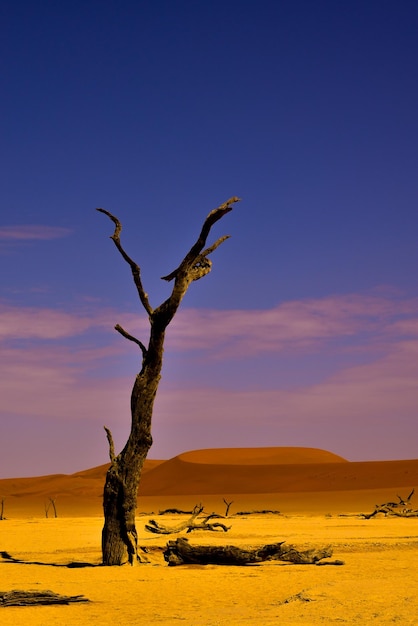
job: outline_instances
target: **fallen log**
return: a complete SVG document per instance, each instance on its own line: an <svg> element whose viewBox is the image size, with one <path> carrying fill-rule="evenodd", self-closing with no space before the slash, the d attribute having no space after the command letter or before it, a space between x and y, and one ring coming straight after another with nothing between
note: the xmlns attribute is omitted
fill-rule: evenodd
<svg viewBox="0 0 418 626"><path fill-rule="evenodd" d="M196 564L205 565L209 564L222 565L237 565L241 566L271 560L278 560L291 562L297 564L318 564L322 559L331 557L333 552L331 546L318 549L312 549L301 551L290 545L284 545L285 541L267 545L257 549L243 549L233 545L223 546L191 546L186 538L178 538L174 541L168 541L163 557L170 567L185 564ZM339 560L331 564L343 564Z"/></svg>
<svg viewBox="0 0 418 626"><path fill-rule="evenodd" d="M21 606L47 605L58 604L66 604L80 602L89 602L89 600L82 595L72 596L67 596L58 594L49 590L41 591L37 591L11 590L13 591L4 592L0 591L0 607Z"/></svg>

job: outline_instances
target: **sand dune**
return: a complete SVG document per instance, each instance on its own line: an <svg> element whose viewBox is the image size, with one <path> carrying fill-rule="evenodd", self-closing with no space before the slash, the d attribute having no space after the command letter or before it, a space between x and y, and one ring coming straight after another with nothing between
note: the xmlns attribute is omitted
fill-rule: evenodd
<svg viewBox="0 0 418 626"><path fill-rule="evenodd" d="M146 460L140 486L140 496L144 502L149 499L159 503L169 502L170 506L187 498L192 502L230 496L239 497L242 502L251 496L253 502L285 502L299 503L305 512L322 501L327 509L332 510L332 503L339 507L346 503L349 508L362 507L364 502L370 502L370 509L380 498L389 497L394 498L398 492L404 493L418 484L418 459L395 461L350 462L328 451L310 448L271 447L267 448L232 448L199 450L186 452L166 461L156 460ZM57 499L61 514L68 512L88 515L101 513L102 494L107 464L69 475L56 474L48 476L0 480L0 498L7 499L7 510L22 515L40 513L50 498Z"/></svg>
<svg viewBox="0 0 418 626"><path fill-rule="evenodd" d="M142 495L220 494L225 493L243 494L354 490L363 489L377 489L385 487L396 488L410 486L412 482L418 485L418 461L371 462L353 463L267 464L248 465L244 464L231 465L191 464L177 457L159 466L143 478L140 490Z"/></svg>
<svg viewBox="0 0 418 626"><path fill-rule="evenodd" d="M348 462L340 456L328 451L316 448L298 447L264 447L262 448L215 448L190 451L180 454L177 458L184 462L195 463L199 464L246 465L295 464L341 462Z"/></svg>

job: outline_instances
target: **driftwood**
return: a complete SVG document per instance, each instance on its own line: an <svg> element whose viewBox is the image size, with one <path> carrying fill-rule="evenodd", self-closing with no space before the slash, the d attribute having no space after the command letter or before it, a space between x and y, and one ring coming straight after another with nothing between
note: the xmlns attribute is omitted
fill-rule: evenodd
<svg viewBox="0 0 418 626"><path fill-rule="evenodd" d="M5 592L0 590L0 607L21 606L46 605L57 604L63 604L67 605L70 603L89 602L89 600L82 595L72 596L66 596L58 594L49 590L41 591L33 591L14 590Z"/></svg>
<svg viewBox="0 0 418 626"><path fill-rule="evenodd" d="M189 533L195 530L215 531L222 531L227 532L230 528L219 522L212 523L208 521L214 518L219 518L222 517L214 513L206 516L198 523L194 520L203 512L203 506L199 505L194 507L191 517L186 521L174 526L166 526L157 522L156 520L150 519L144 529L155 534L176 534L185 530L188 534Z"/></svg>
<svg viewBox="0 0 418 626"><path fill-rule="evenodd" d="M219 518L221 516L213 514L204 518L200 524L194 523L188 527L186 532L189 533L195 530L215 531L221 531L226 532L230 530L231 526L227 526L219 522L209 523L209 520L215 517Z"/></svg>
<svg viewBox="0 0 418 626"><path fill-rule="evenodd" d="M188 564L195 564L236 565L240 566L259 563L264 561L275 560L286 561L297 564L319 564L322 559L331 557L333 552L331 546L318 549L313 549L301 551L291 545L287 545L283 542L268 545L255 549L243 549L232 545L226 546L191 546L186 538L179 538L174 541L169 541L163 555L169 566ZM342 561L327 562L327 564L343 565Z"/></svg>
<svg viewBox="0 0 418 626"><path fill-rule="evenodd" d="M157 534L172 534L181 532L186 529L193 524L195 519L202 513L203 509L203 505L196 505L193 510L191 517L186 521L171 527L166 526L159 523L151 518L145 526L145 530Z"/></svg>
<svg viewBox="0 0 418 626"><path fill-rule="evenodd" d="M416 489L413 489L405 499L398 495L398 502L389 502L378 505L377 503L375 506L375 510L369 514L362 514L360 515L366 519L370 519L380 513L386 516L407 517L418 517L418 510L411 509L410 501Z"/></svg>

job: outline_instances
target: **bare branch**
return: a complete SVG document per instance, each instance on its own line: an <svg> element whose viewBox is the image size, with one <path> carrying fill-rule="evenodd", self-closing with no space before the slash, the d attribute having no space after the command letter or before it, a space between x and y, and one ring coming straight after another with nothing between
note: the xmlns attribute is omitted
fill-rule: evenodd
<svg viewBox="0 0 418 626"><path fill-rule="evenodd" d="M201 255L206 257L219 247L223 242L230 238L230 235L227 235L220 237L213 245L203 251Z"/></svg>
<svg viewBox="0 0 418 626"><path fill-rule="evenodd" d="M112 464L115 460L116 456L115 455L115 451L113 437L111 432L110 429L105 426L104 427L109 445L109 457Z"/></svg>
<svg viewBox="0 0 418 626"><path fill-rule="evenodd" d="M241 199L237 197L232 197L226 202L210 212L204 223L200 234L197 240L185 257L178 268L166 276L162 277L163 280L170 281L174 279L181 270L187 270L195 264L197 258L200 254L206 243L207 238L213 225L223 217L227 213L233 210L233 206L232 205ZM227 238L227 236L219 240L204 253L205 256L215 249L217 247Z"/></svg>
<svg viewBox="0 0 418 626"><path fill-rule="evenodd" d="M126 331L118 324L116 324L114 328L118 332L125 338L137 344L140 348L142 352L144 358L145 358L147 354L147 350L144 344L139 340L133 336L131 335Z"/></svg>
<svg viewBox="0 0 418 626"><path fill-rule="evenodd" d="M110 237L114 242L116 247L125 261L130 265L135 285L141 302L148 314L151 315L153 310L149 302L148 296L143 287L140 275L140 268L129 256L122 247L120 240L120 233L122 229L122 225L118 219L108 211L102 208L97 208L96 210L108 216L112 220L115 225L114 234Z"/></svg>

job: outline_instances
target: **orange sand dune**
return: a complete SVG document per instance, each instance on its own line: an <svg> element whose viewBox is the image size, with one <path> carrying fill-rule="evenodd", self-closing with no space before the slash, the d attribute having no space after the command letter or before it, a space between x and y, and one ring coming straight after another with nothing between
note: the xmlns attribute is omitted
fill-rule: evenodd
<svg viewBox="0 0 418 626"><path fill-rule="evenodd" d="M329 453L319 450L317 456L310 451L305 457L305 448L295 453L295 462L282 461L278 450L275 463L272 459L276 457L271 453L272 448L267 448L264 459L260 449L255 449L249 462L245 463L242 450L234 451L205 451L201 456L196 452L187 453L176 457L159 465L145 475L141 483L140 491L142 495L220 494L225 493L244 494L269 493L339 491L392 487L396 488L418 484L418 461L350 462ZM224 454L230 454L229 462L225 462ZM316 456L318 460L309 462L305 460ZM289 459L287 451L283 458Z"/></svg>
<svg viewBox="0 0 418 626"><path fill-rule="evenodd" d="M226 448L204 449L191 451L180 454L177 458L185 462L203 464L251 465L290 464L320 463L339 462L349 462L339 456L324 450L315 448L295 447L264 447L262 448Z"/></svg>
<svg viewBox="0 0 418 626"><path fill-rule="evenodd" d="M245 499L262 508L271 508L270 502L278 502L281 509L299 510L334 510L356 510L360 507L372 508L376 503L395 498L397 493L407 491L418 484L418 459L396 461L350 462L330 452L309 448L270 447L266 448L232 448L199 450L183 453L167 461L146 460L140 486L141 509L145 510L147 500L152 507L177 506L182 502L192 505L203 498L207 502L228 496L243 503ZM96 515L101 513L103 486L108 463L88 470L69 475L61 474L39 477L0 480L0 498L6 498L6 512L41 515L50 499L55 499L61 515Z"/></svg>

